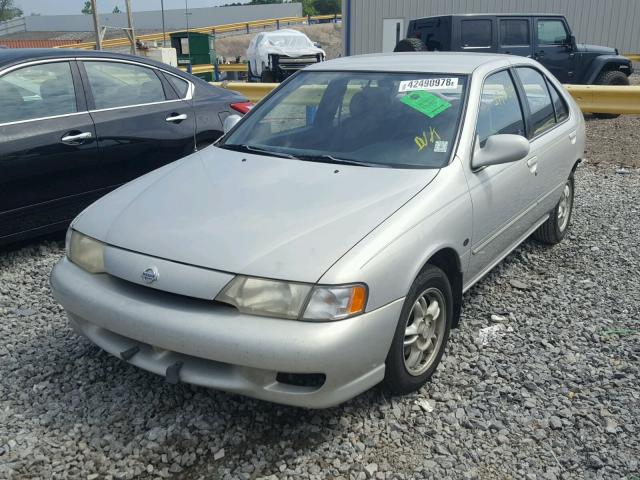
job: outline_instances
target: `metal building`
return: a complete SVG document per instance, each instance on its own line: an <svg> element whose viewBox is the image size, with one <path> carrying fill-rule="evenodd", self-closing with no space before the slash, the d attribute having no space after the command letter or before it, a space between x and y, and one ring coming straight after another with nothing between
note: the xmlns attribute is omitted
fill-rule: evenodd
<svg viewBox="0 0 640 480"><path fill-rule="evenodd" d="M426 16L467 13L558 13L566 16L578 43L588 43L618 48L622 53L640 53L640 0L342 0L342 6L344 29L344 55L392 51L397 40L405 37L409 20Z"/></svg>

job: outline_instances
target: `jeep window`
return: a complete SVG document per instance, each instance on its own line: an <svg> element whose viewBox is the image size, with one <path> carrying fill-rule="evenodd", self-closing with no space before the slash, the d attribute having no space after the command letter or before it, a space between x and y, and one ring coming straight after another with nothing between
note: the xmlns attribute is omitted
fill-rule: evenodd
<svg viewBox="0 0 640 480"><path fill-rule="evenodd" d="M297 160L403 168L440 168L448 164L458 133L468 79L466 75L435 73L340 72L306 72L302 71L257 105L235 129L219 144L220 148L289 157L292 161Z"/></svg>
<svg viewBox="0 0 640 480"><path fill-rule="evenodd" d="M529 107L531 129L532 127L531 138L535 137L546 131L554 126L556 122L554 110L549 93L546 82L542 74L532 68L524 67L519 67L515 69L523 86L527 103Z"/></svg>
<svg viewBox="0 0 640 480"><path fill-rule="evenodd" d="M551 19L547 20L543 19L538 19L537 24L537 30L538 44L543 45L562 45L567 43L568 34L563 21L555 19Z"/></svg>
<svg viewBox="0 0 640 480"><path fill-rule="evenodd" d="M547 85L551 94L551 98L553 103L554 109L556 116L556 122L560 123L569 117L568 107L564 99L558 92L554 86L547 78Z"/></svg>
<svg viewBox="0 0 640 480"><path fill-rule="evenodd" d="M461 40L463 48L489 48L492 44L492 21L488 19L481 19L477 20L461 20Z"/></svg>
<svg viewBox="0 0 640 480"><path fill-rule="evenodd" d="M505 46L526 46L530 44L530 38L529 21L525 19L500 19L500 45Z"/></svg>
<svg viewBox="0 0 640 480"><path fill-rule="evenodd" d="M525 136L525 127L522 110L515 86L509 72L505 70L490 75L485 81L482 91L480 109L477 123L476 132L482 147L489 136L499 134L513 134Z"/></svg>

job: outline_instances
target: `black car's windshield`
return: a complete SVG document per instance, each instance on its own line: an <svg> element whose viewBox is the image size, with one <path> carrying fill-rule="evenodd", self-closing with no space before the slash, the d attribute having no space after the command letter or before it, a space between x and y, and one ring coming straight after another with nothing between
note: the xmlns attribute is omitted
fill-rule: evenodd
<svg viewBox="0 0 640 480"><path fill-rule="evenodd" d="M286 155L301 160L370 166L439 168L447 164L453 147L463 106L467 77L463 75L418 73L326 72L301 72L273 95L255 108L244 121L218 145L222 148Z"/></svg>

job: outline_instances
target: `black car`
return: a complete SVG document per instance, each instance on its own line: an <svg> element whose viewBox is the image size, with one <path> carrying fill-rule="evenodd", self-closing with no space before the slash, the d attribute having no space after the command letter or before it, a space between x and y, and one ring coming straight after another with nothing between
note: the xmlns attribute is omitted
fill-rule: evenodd
<svg viewBox="0 0 640 480"><path fill-rule="evenodd" d="M143 174L187 155L213 142L223 134L223 121L230 113L246 113L251 105L245 97L213 86L191 75L165 64L139 57L101 52L52 49L10 49L0 51L0 244L61 229L85 207L112 189Z"/></svg>
<svg viewBox="0 0 640 480"><path fill-rule="evenodd" d="M622 55L614 48L593 45L577 44L566 19L561 15L535 14L466 14L464 15L447 15L421 18L410 21L406 39L400 41L394 51L440 51L491 52L518 55L534 58L543 65L563 83L578 84L629 85L628 77L633 73L632 62Z"/></svg>

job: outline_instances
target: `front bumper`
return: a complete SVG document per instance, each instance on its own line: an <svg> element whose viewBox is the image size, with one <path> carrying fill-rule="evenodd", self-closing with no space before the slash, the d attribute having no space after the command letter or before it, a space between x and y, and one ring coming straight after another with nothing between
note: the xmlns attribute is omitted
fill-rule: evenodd
<svg viewBox="0 0 640 480"><path fill-rule="evenodd" d="M74 329L111 354L121 357L121 353L136 347L138 351L126 361L141 368L165 376L168 368L180 362L179 381L245 395L274 402L310 408L325 408L344 402L380 382L384 378L385 359L393 337L404 299L399 299L374 311L343 321L315 323L254 316L243 314L232 308L209 301L159 291L118 279L106 274L90 274L64 258L52 269L51 284L54 297L65 308ZM321 386L300 386L275 380L279 372L289 374L323 374L327 377Z"/></svg>

